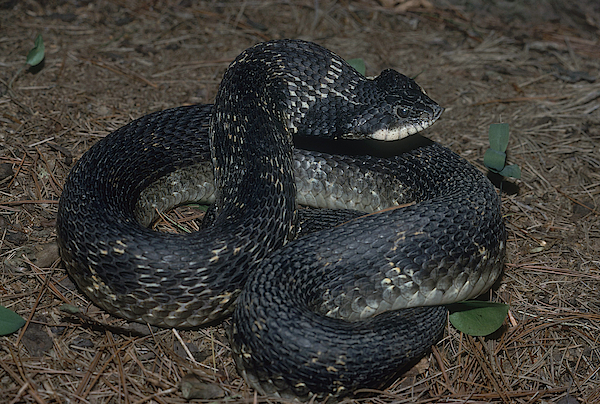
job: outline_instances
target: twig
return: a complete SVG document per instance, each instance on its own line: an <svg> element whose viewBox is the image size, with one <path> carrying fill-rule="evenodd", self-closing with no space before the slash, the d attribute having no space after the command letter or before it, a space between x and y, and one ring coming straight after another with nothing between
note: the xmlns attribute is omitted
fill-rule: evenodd
<svg viewBox="0 0 600 404"><path fill-rule="evenodd" d="M28 155L25 152L18 166L16 171L14 174L12 179L10 183L8 184L7 189L11 189L11 188L22 168L25 161L25 157Z"/></svg>
<svg viewBox="0 0 600 404"><path fill-rule="evenodd" d="M539 96L535 97L515 97L503 99L495 99L477 102L470 105L473 106L477 106L495 103L502 103L523 102L527 102L537 100L558 100L568 98L564 96Z"/></svg>
<svg viewBox="0 0 600 404"><path fill-rule="evenodd" d="M599 212L593 208L586 205L567 194L563 192L563 191L556 187L554 187L557 192L566 197L574 203L589 210L589 211L595 215L600 215L600 212Z"/></svg>
<svg viewBox="0 0 600 404"><path fill-rule="evenodd" d="M58 204L60 200L53 200L42 199L38 200L20 200L14 201L0 202L0 207L1 205L10 206L26 204Z"/></svg>
<svg viewBox="0 0 600 404"><path fill-rule="evenodd" d="M90 63L94 65L124 76L130 78L137 80L154 88L158 88L158 85L152 82L139 74L130 71L126 71L122 68L118 68L110 65L103 62L94 60L92 59L88 59L80 57L75 57L78 59Z"/></svg>

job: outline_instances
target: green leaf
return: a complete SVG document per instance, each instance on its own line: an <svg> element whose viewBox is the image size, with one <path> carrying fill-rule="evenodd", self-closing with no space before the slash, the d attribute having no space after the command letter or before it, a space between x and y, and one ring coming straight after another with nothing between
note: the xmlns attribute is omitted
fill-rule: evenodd
<svg viewBox="0 0 600 404"><path fill-rule="evenodd" d="M489 130L489 135L490 147L495 150L501 152L505 152L507 148L509 139L509 125L506 123L501 123L497 124L491 124Z"/></svg>
<svg viewBox="0 0 600 404"><path fill-rule="evenodd" d="M64 304L60 306L60 310L67 313L72 314L76 314L80 313L80 309L77 306L69 304Z"/></svg>
<svg viewBox="0 0 600 404"><path fill-rule="evenodd" d="M484 165L489 168L493 170L498 172L505 167L506 158L506 154L491 148L485 151L484 158Z"/></svg>
<svg viewBox="0 0 600 404"><path fill-rule="evenodd" d="M16 331L23 326L27 322L23 318L13 311L10 310L3 306L0 306L0 335L7 335L12 333Z"/></svg>
<svg viewBox="0 0 600 404"><path fill-rule="evenodd" d="M365 64L364 60L360 58L355 58L357 59L351 59L347 60L348 65L349 64L362 75L365 76L366 70Z"/></svg>
<svg viewBox="0 0 600 404"><path fill-rule="evenodd" d="M508 313L509 306L505 304L499 303L479 301L468 301L447 305L450 312L449 319L453 326L458 330L466 334L474 336L484 336L492 333L501 327Z"/></svg>
<svg viewBox="0 0 600 404"><path fill-rule="evenodd" d="M517 179L521 178L521 171L519 166L517 165L509 165L504 167L500 172L499 170L499 174L506 177L511 177Z"/></svg>
<svg viewBox="0 0 600 404"><path fill-rule="evenodd" d="M44 58L45 54L45 48L43 40L41 34L38 34L35 40L35 46L28 52L26 63L31 66L35 66L42 62Z"/></svg>
<svg viewBox="0 0 600 404"><path fill-rule="evenodd" d="M202 211L207 212L210 207L210 205L200 204L190 204L189 206Z"/></svg>

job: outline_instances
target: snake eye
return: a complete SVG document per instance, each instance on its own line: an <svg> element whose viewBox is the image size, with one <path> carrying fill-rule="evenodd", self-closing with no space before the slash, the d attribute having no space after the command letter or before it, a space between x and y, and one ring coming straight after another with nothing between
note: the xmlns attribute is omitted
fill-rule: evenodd
<svg viewBox="0 0 600 404"><path fill-rule="evenodd" d="M409 115L409 109L405 107L396 107L395 112L400 118L407 118Z"/></svg>

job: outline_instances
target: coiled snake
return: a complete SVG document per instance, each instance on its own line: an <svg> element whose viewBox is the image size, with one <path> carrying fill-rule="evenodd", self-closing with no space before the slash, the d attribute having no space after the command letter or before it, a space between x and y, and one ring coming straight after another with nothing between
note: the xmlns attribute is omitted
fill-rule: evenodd
<svg viewBox="0 0 600 404"><path fill-rule="evenodd" d="M164 327L194 327L221 320L235 309L231 332L232 352L241 375L260 392L300 398L342 396L361 388L381 388L412 359L424 353L437 339L445 323L445 309L439 307L409 308L438 305L475 296L489 288L503 268L505 236L497 192L480 172L452 152L429 141L395 157L339 156L294 149L292 135L330 139L373 139L389 141L404 138L431 125L443 111L412 80L390 69L373 79L364 78L335 54L313 43L291 40L265 42L245 51L228 67L213 106L182 107L147 115L119 129L93 146L71 170L60 200L57 225L60 252L70 275L93 302L115 315ZM146 228L158 211L191 201L214 202L200 231L186 235L162 233ZM297 209L298 203L330 210Z"/></svg>

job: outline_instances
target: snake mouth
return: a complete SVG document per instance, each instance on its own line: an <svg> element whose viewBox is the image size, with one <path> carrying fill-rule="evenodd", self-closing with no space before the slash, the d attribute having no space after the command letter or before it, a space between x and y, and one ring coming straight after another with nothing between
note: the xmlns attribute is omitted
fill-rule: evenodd
<svg viewBox="0 0 600 404"><path fill-rule="evenodd" d="M400 125L392 128L388 127L382 128L377 130L369 136L373 139L383 141L393 141L405 138L409 136L417 133L431 126L440 117L444 110L445 109L435 104L435 108L430 111L422 112L420 116L404 122Z"/></svg>

